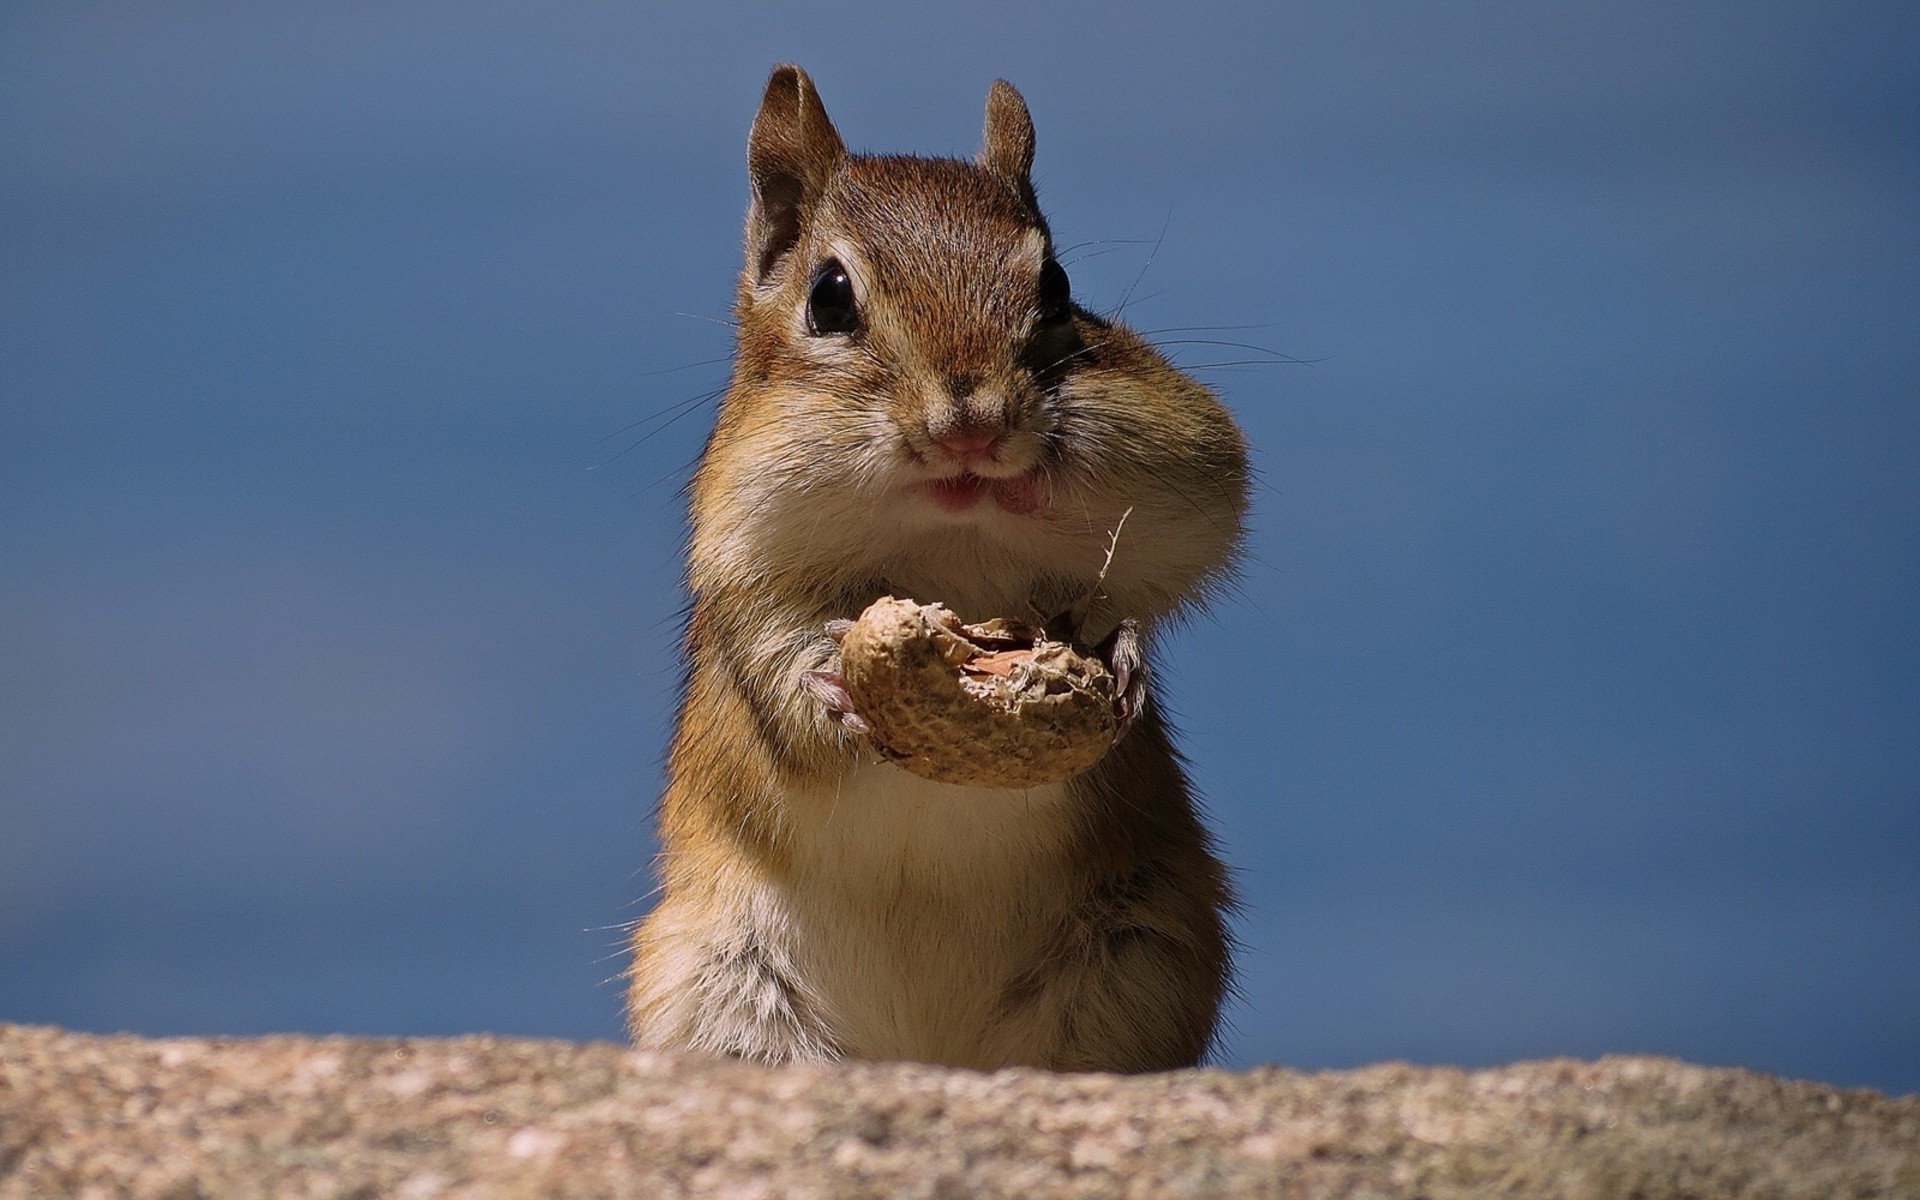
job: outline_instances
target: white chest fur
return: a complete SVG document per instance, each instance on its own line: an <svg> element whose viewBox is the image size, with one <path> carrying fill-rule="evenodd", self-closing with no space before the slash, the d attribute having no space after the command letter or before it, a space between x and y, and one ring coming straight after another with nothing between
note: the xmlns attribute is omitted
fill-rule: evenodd
<svg viewBox="0 0 1920 1200"><path fill-rule="evenodd" d="M1058 859L1072 818L1063 784L1021 791L966 788L925 781L889 763L856 767L831 788L791 798L801 809L795 870L782 882L761 881L751 906L758 936L789 964L800 987L822 1013L833 1013L831 1035L848 1053L860 1056L917 1058L990 1066L1032 1057L1032 1042L1047 1036L1044 1013L1010 1014L1004 996L1009 984L1034 964L1073 901Z"/></svg>
<svg viewBox="0 0 1920 1200"><path fill-rule="evenodd" d="M1055 848L1068 817L1065 784L1056 784L1022 790L965 787L925 780L891 763L874 760L860 764L832 783L791 796L799 871L851 883L870 884L898 872L918 888L967 887L997 873L1018 869L1037 855Z"/></svg>

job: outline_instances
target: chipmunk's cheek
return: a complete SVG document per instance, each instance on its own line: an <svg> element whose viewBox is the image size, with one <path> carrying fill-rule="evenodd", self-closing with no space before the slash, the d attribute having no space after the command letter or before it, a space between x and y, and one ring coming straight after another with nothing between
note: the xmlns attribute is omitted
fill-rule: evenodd
<svg viewBox="0 0 1920 1200"><path fill-rule="evenodd" d="M992 485L993 498L998 506L1007 513L1019 516L1029 515L1041 507L1044 498L1040 482L1036 472L1030 472L1008 479L994 481Z"/></svg>

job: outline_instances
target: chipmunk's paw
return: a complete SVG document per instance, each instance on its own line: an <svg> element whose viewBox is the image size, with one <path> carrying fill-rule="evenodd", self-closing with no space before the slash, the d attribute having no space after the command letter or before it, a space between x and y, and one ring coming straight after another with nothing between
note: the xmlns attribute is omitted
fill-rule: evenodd
<svg viewBox="0 0 1920 1200"><path fill-rule="evenodd" d="M803 671L798 679L802 691L817 703L833 722L854 733L867 734L872 732L872 726L857 712L840 669L837 649L828 669ZM837 647L854 623L850 620L839 619L825 622L824 631Z"/></svg>
<svg viewBox="0 0 1920 1200"><path fill-rule="evenodd" d="M835 671L814 670L801 673L799 680L802 691L815 701L835 723L852 732L866 734L871 732L871 725L854 710L853 702L847 691L844 677Z"/></svg>
<svg viewBox="0 0 1920 1200"><path fill-rule="evenodd" d="M1122 736L1144 710L1147 696L1147 664L1137 622L1127 618L1097 648L1099 655L1114 677L1115 689L1114 709L1116 724L1115 740Z"/></svg>

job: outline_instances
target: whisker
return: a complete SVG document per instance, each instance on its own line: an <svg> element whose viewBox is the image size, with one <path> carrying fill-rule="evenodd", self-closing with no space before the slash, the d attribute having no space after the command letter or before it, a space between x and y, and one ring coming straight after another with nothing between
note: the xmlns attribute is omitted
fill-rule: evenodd
<svg viewBox="0 0 1920 1200"><path fill-rule="evenodd" d="M1270 356L1272 361L1306 365L1310 365L1310 361L1260 345L1219 339L1187 338L1185 339L1165 339L1154 343L1156 347L1198 345L1254 351Z"/></svg>
<svg viewBox="0 0 1920 1200"><path fill-rule="evenodd" d="M1068 254L1087 246L1110 246L1141 245L1148 244L1147 239L1088 239L1062 248L1057 248L1055 252L1056 258L1062 255Z"/></svg>
<svg viewBox="0 0 1920 1200"><path fill-rule="evenodd" d="M1135 290L1151 266L1163 243L1171 221L1171 209L1169 209L1163 227L1138 275L1123 295L1113 313L1114 319L1118 319L1130 301Z"/></svg>
<svg viewBox="0 0 1920 1200"><path fill-rule="evenodd" d="M617 452L587 469L596 470L606 466L630 453L665 430L722 395L726 389L720 387L682 401L596 440L597 444L656 422L660 422Z"/></svg>
<svg viewBox="0 0 1920 1200"><path fill-rule="evenodd" d="M1162 333L1231 331L1276 328L1281 324L1277 322L1265 322L1245 324L1175 327L1166 327L1150 330L1136 330L1144 336L1157 336Z"/></svg>
<svg viewBox="0 0 1920 1200"><path fill-rule="evenodd" d="M629 502L638 500L663 484L674 483L673 493L680 501L675 513L683 513L691 494L690 490L698 460L694 458L682 463L625 495L622 501ZM669 553L667 567L674 565L673 555Z"/></svg>
<svg viewBox="0 0 1920 1200"><path fill-rule="evenodd" d="M1163 288L1137 297L1138 302L1144 304L1169 293L1171 289L1167 288Z"/></svg>
<svg viewBox="0 0 1920 1200"><path fill-rule="evenodd" d="M1191 363L1181 362L1175 364L1183 371L1252 367L1257 366L1306 366L1317 365L1312 361L1287 358L1262 358L1256 359L1228 360L1216 362Z"/></svg>
<svg viewBox="0 0 1920 1200"><path fill-rule="evenodd" d="M628 494L626 499L630 501L637 499L670 480L678 479L680 489L684 492L685 488L690 485L693 473L697 467L699 459L697 455L663 474L642 487Z"/></svg>
<svg viewBox="0 0 1920 1200"><path fill-rule="evenodd" d="M633 378L646 378L672 374L699 367L731 362L731 356L725 355L717 357L684 364L678 366L634 373Z"/></svg>
<svg viewBox="0 0 1920 1200"><path fill-rule="evenodd" d="M675 403L596 439L594 444L599 444L662 418L687 405L696 404L715 397L725 390L724 387L717 387L706 392Z"/></svg>
<svg viewBox="0 0 1920 1200"><path fill-rule="evenodd" d="M723 326L730 329L738 328L737 321L730 318L718 318L702 314L674 311L671 315L697 321L702 321Z"/></svg>
<svg viewBox="0 0 1920 1200"><path fill-rule="evenodd" d="M1117 252L1124 247L1116 245L1082 254L1076 254L1069 258L1064 258L1065 252L1055 257L1062 262L1062 265L1073 265Z"/></svg>

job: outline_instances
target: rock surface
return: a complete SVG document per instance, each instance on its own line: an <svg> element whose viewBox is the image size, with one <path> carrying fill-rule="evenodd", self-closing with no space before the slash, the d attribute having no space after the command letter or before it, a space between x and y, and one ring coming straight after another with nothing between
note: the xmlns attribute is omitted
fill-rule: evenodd
<svg viewBox="0 0 1920 1200"><path fill-rule="evenodd" d="M1390 1065L1333 1073L1190 1071L1135 1078L1011 1071L988 1075L898 1063L765 1068L616 1047L475 1037L446 1040L264 1038L146 1040L0 1025L0 1198L153 1198L703 1197L936 1198L1170 1197L1537 1198L1920 1197L1920 1097L1897 1098L1648 1058L1536 1062L1477 1072Z"/></svg>

